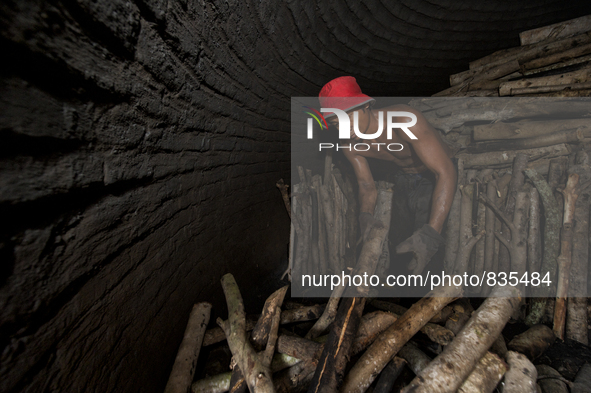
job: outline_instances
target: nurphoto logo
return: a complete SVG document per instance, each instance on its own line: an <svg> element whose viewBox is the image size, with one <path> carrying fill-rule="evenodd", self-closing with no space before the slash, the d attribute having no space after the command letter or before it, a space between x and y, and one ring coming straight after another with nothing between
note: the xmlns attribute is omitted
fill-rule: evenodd
<svg viewBox="0 0 591 393"><path fill-rule="evenodd" d="M307 118L307 139L313 139L313 121L315 120L320 126L321 130L328 127L325 117L319 112L328 113L335 113L338 119L339 139L351 139L351 122L348 114L343 110L335 108L320 108L320 112L311 107L305 106L305 108L314 112L305 112L314 118ZM388 140L392 139L393 129L398 128L405 132L410 139L418 139L409 129L417 123L417 119L416 115L410 112L402 111L388 111L386 117L387 121L386 128L386 136ZM353 132L359 138L365 140L376 140L381 136L384 130L384 119L383 112L378 112L378 128L376 132L367 134L360 132L359 127L359 119L358 110L353 112ZM371 148L369 143L355 143L357 144L340 145L336 144L336 150L343 149L352 149L356 151L367 151ZM399 143L371 143L371 145L376 145L378 152L383 144L390 151L399 151L403 149L403 145ZM319 143L319 150L335 148L335 144L331 143ZM398 118L410 118L411 122L397 122Z"/></svg>

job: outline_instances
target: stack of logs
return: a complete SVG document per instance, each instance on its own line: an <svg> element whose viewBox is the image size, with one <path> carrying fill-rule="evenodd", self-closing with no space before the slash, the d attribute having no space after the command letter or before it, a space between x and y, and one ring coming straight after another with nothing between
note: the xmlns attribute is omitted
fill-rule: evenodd
<svg viewBox="0 0 591 393"><path fill-rule="evenodd" d="M569 271L572 285L586 285L589 197L585 192L591 177L587 153L582 150L566 157L551 159L548 181L534 169L528 169L528 156L520 152L514 157L511 174L496 170L465 170L461 159L459 166L461 180L452 216L458 223L449 223L455 236L448 236L446 270L457 272L470 271L475 263L498 265L498 270L517 271L519 277L528 269L545 270L544 264L558 264L556 301L548 301L553 295L545 292L532 300L526 321L533 327L506 344L502 331L511 317L521 318L525 285L484 288L491 294L475 311L460 287L442 286L407 309L395 303L363 297L367 288L359 287L341 299L344 287L337 287L327 305L306 306L290 302L282 304L288 287L283 287L269 297L258 320L247 321L238 285L230 274L223 277L222 283L228 306L228 321L218 319L219 328L206 330L208 312L198 311L193 312L166 393L185 392L188 387L198 393L245 392L337 392L491 392L502 384L504 392L535 392L538 386L545 391L587 391L591 380L591 367L583 365L574 381L569 381L547 366L534 366L532 362L563 334ZM233 357L232 370L191 383L199 348L226 340ZM363 246L352 274L363 272L373 273L378 265L388 229L389 209L377 209L374 217L384 224L374 226ZM586 298L579 303L571 298L568 302L568 327L577 340L586 341ZM478 262L470 253L478 241L493 249L493 259ZM391 206L391 184L380 188L384 206ZM553 308L554 330L543 324L545 315ZM483 230L474 230L471 212L476 211ZM400 376L406 366L416 375L411 381ZM553 189L566 179L558 199ZM207 305L197 305L196 310L209 310ZM495 246L494 235L500 241Z"/></svg>
<svg viewBox="0 0 591 393"><path fill-rule="evenodd" d="M502 50L480 59L470 62L469 70L449 76L451 87L434 95L436 96L474 97L535 95L540 96L591 96L591 16L585 16L576 19L520 33L521 46Z"/></svg>
<svg viewBox="0 0 591 393"><path fill-rule="evenodd" d="M287 188L282 180L276 185L282 192L286 206L292 220L288 274L291 282L291 271L296 270L310 274L327 274L331 272L340 272L354 265L354 251L356 243L356 199L353 193L353 187L348 179L343 177L338 169L333 166L330 157L326 160L324 175L312 175L311 171L298 166L299 183L293 185L290 205Z"/></svg>

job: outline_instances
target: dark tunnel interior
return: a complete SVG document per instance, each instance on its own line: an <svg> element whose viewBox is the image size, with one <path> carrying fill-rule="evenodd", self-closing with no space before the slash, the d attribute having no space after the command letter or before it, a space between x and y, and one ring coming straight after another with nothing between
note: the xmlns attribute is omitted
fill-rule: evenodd
<svg viewBox="0 0 591 393"><path fill-rule="evenodd" d="M462 71L470 61L499 50L519 45L519 32L590 14L591 3L553 0L522 1L382 0L357 1L265 0L5 0L0 6L0 41L4 52L0 73L0 392L162 392L194 302L211 301L215 315L224 315L225 305L219 282L224 273L233 273L244 292L246 307L260 306L286 268L290 222L275 184L278 179L290 179L290 97L316 96L325 82L342 75L354 75L366 94L377 96L428 96L449 87L449 75Z"/></svg>

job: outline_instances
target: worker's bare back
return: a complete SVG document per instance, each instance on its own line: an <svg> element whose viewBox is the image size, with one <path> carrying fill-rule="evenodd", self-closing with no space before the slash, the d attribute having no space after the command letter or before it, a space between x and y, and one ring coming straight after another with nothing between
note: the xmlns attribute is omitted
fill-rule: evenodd
<svg viewBox="0 0 591 393"><path fill-rule="evenodd" d="M351 140L356 143L362 142L370 146L368 151L353 151L343 150L350 161L356 156L373 158L392 162L401 168L405 173L419 173L428 169L415 150L415 145L420 143L424 154L441 154L441 148L447 157L451 158L453 153L442 140L439 134L418 111L406 105L394 105L388 107L372 110L369 114L369 121L363 124L363 117L360 118L359 130L365 134L373 134L378 128L379 120L378 116L382 116L383 125L387 124L386 114L390 111L404 111L414 113L417 117L417 124L409 129L417 136L417 140L411 139L402 129L394 128L390 140L387 136L387 132L382 132L376 139L362 139L352 133ZM402 117L395 120L400 123L407 122L411 119ZM427 139L429 143L423 143L422 139Z"/></svg>

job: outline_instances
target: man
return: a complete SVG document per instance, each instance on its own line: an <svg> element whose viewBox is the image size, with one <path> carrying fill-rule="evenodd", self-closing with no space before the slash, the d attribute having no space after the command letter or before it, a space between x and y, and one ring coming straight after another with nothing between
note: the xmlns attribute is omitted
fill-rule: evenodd
<svg viewBox="0 0 591 393"><path fill-rule="evenodd" d="M408 267L416 274L420 274L443 242L441 231L451 207L457 184L457 171L451 159L453 153L442 140L439 134L427 121L419 111L406 105L395 105L377 110L372 109L373 98L363 94L354 77L347 76L333 79L323 87L319 95L321 108L333 108L346 111L350 119L350 134L351 142L363 142L370 146L368 151L343 150L346 157L352 165L358 182L359 189L360 211L359 221L361 232L365 239L375 221L373 217L377 194L372 174L366 157L392 162L400 168L400 174L396 176L395 192L404 192L408 200L407 205L415 213L414 233L396 247L397 253L413 252L413 259ZM394 129L391 139L387 139L387 133L383 132L375 139L360 139L354 132L354 111L358 114L358 131L364 134L374 134L379 129L380 121L384 128L387 123L387 111L408 112L416 116L416 124L408 129L412 136L400 129ZM334 113L324 114L329 124L338 128L338 118ZM393 120L399 123L411 122L411 117L400 117ZM384 147L393 143L398 144L396 149L389 150Z"/></svg>

